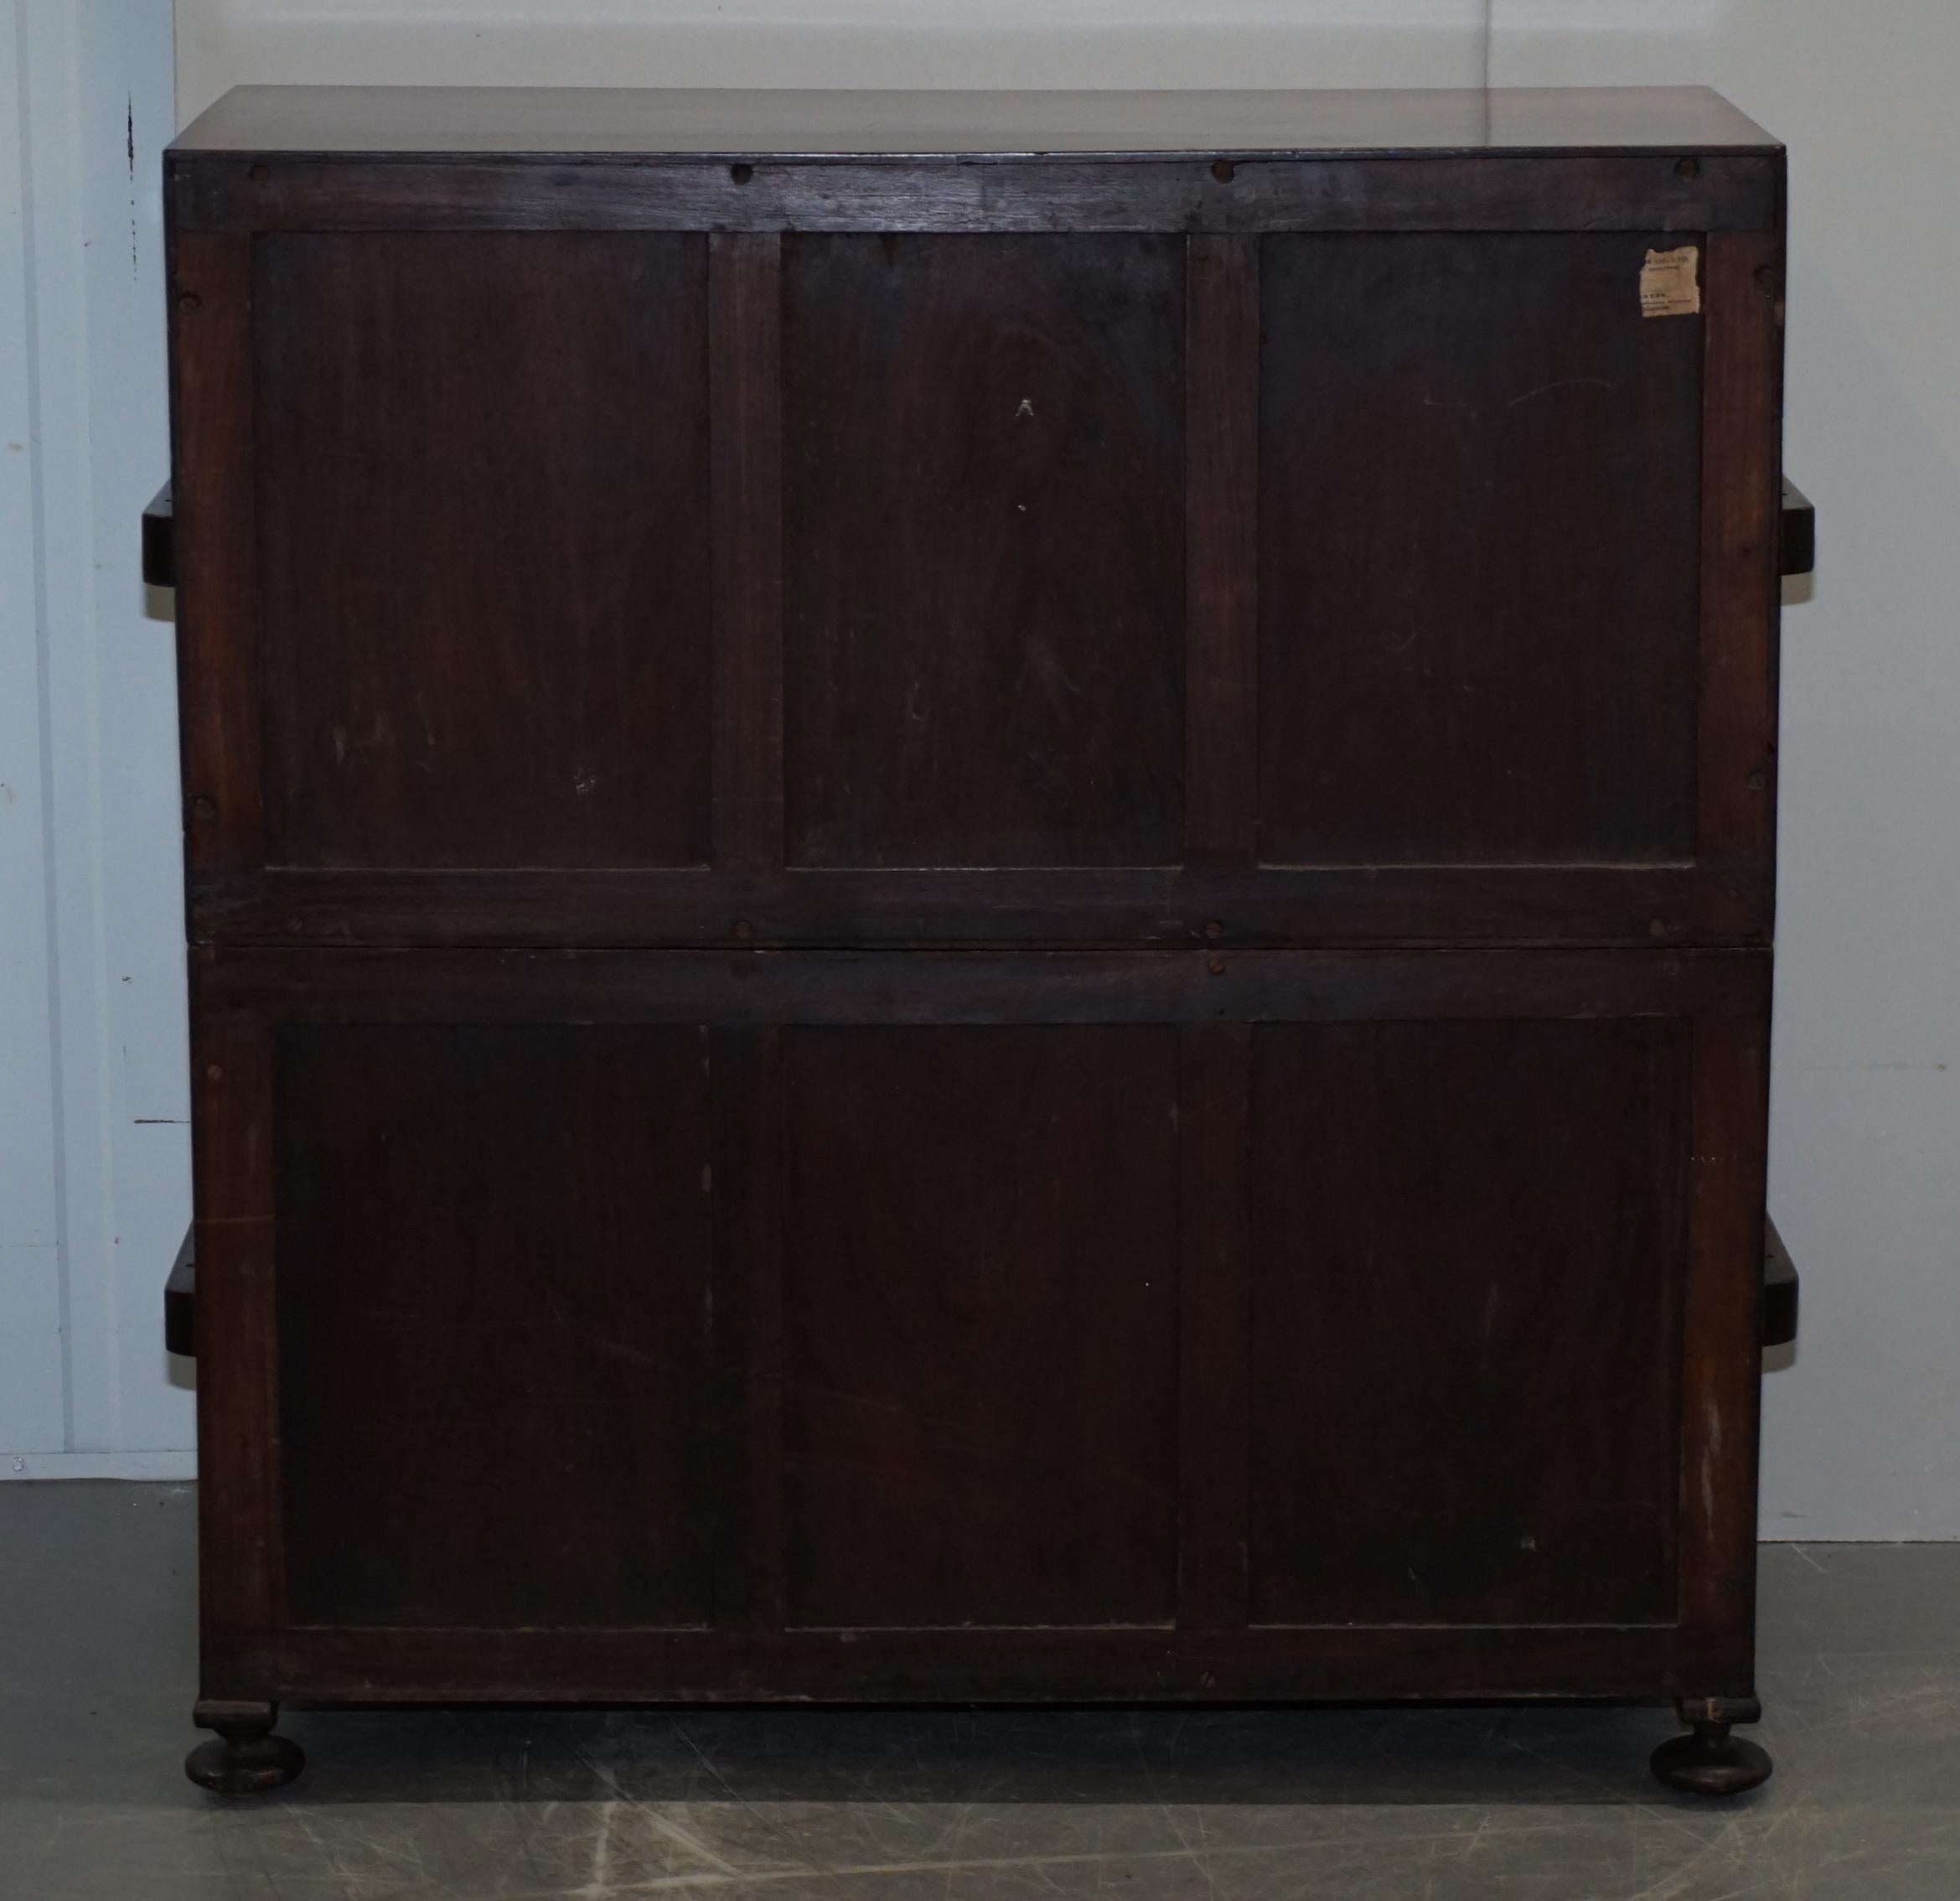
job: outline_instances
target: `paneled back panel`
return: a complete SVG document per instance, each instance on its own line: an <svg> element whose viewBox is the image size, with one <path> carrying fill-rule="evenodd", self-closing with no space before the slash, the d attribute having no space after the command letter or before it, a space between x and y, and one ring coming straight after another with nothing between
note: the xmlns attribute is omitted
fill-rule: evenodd
<svg viewBox="0 0 1960 1901"><path fill-rule="evenodd" d="M645 1625L704 1624L711 1615L713 1533L707 1473L708 1099L705 1037L690 1028L287 1026L277 1039L279 1339L287 1565L292 1619L299 1624Z"/></svg>
<svg viewBox="0 0 1960 1901"><path fill-rule="evenodd" d="M783 241L787 793L790 862L809 866L1150 864L1178 858L1182 809L1183 561L1183 246L1174 237L900 236L793 236Z"/></svg>
<svg viewBox="0 0 1960 1901"><path fill-rule="evenodd" d="M1695 316L1643 317L1639 293L1646 252L1679 239L1613 235L1278 236L1264 243L1260 511L1259 856L1270 864L1425 864L1687 860L1694 856L1703 323Z"/></svg>
<svg viewBox="0 0 1960 1901"><path fill-rule="evenodd" d="M784 1033L784 1230L795 1240L783 1267L784 1575L788 1621L800 1624L1135 1624L1170 1621L1177 1589L1177 1038L1168 1025L1114 1028L811 1028Z"/></svg>
<svg viewBox="0 0 1960 1901"><path fill-rule="evenodd" d="M1686 1024L1635 1021L1274 1025L1255 1032L1253 1053L1252 1617L1254 1623L1497 1624L1667 1621L1673 1614L1688 1065Z"/></svg>
<svg viewBox="0 0 1960 1901"><path fill-rule="evenodd" d="M299 866L649 866L704 862L708 854L710 632L705 331L706 239L697 235L436 232L269 236L258 241L253 282L270 860Z"/></svg>

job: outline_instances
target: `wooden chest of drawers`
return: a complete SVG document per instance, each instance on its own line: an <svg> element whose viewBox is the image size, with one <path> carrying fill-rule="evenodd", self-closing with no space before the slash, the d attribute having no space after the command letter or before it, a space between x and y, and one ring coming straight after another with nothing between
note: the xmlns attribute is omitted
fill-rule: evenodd
<svg viewBox="0 0 1960 1901"><path fill-rule="evenodd" d="M203 1578L203 1779L239 1789L292 1774L277 1701L1676 1699L1704 1727L1662 1764L1695 1786L1742 1786L1767 1770L1725 1727L1751 1715L1756 1460L1772 878L1783 175L1776 143L1709 93L1053 96L554 93L299 90L233 93L168 155L185 800L194 1023Z"/></svg>

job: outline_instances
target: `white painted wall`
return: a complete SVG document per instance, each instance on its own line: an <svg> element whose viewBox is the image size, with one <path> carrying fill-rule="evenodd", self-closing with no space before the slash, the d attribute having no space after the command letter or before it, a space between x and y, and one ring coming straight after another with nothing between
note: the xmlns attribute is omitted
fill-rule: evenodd
<svg viewBox="0 0 1960 1901"><path fill-rule="evenodd" d="M1960 8L1941 0L178 0L178 102L187 118L234 82L1204 85L1713 83L1791 143L1794 209L1787 457L1822 509L1823 565L1813 601L1786 617L1780 971L1771 1204L1805 1272L1806 1329L1797 1362L1769 1383L1764 1530L1803 1538L1960 1537L1960 648L1945 562L1960 515L1960 362L1952 345L1960 286L1960 123L1944 96L1960 67ZM109 216L115 181L97 136L118 95L63 94L57 70L50 97L70 96L82 179L20 230L15 141L0 139L0 440L23 440L35 383L8 347L18 308L42 313L44 401L40 459L0 447L0 1448L182 1445L189 1415L155 1347L156 1288L185 1204L182 1132L183 1092L167 631L128 613L134 511L162 464L153 199L140 191L137 273L127 296L76 244ZM85 52L147 71L138 97L139 182L153 177L161 0L13 0L30 28L88 12ZM44 567L39 645L20 636L19 588ZM86 454L49 435L55 414L85 419ZM28 236L39 239L24 297L11 273ZM101 339L127 324L134 354L116 360ZM39 493L39 533L19 509Z"/></svg>
<svg viewBox="0 0 1960 1901"><path fill-rule="evenodd" d="M0 1477L189 1471L194 1435L191 1393L173 1376L159 1334L159 1289L189 1219L187 1082L172 628L146 615L137 527L142 505L168 473L158 154L173 129L170 0L0 0Z"/></svg>

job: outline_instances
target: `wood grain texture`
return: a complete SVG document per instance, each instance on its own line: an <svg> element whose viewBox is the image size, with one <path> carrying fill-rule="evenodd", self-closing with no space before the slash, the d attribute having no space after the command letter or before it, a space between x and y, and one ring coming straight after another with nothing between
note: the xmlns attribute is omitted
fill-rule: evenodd
<svg viewBox="0 0 1960 1901"><path fill-rule="evenodd" d="M876 1026L1481 1020L1707 1015L1760 1018L1767 1010L1769 961L1766 953L1549 950L1311 952L920 953L835 951L794 953L491 951L291 951L271 949L215 955L203 979L214 1002L232 1009L320 1023L537 1023Z"/></svg>
<svg viewBox="0 0 1960 1901"><path fill-rule="evenodd" d="M1272 946L1505 944L1744 945L1761 940L1766 897L1762 866L1704 862L1691 867L1239 868L791 870L787 874L644 871L361 873L278 870L194 875L190 919L197 940L223 945L641 947L699 945L1161 946L1206 942Z"/></svg>
<svg viewBox="0 0 1960 1901"><path fill-rule="evenodd" d="M1760 1439L1761 1267L1767 1165L1768 1048L1766 1016L1695 1025L1689 1235L1682 1382L1680 1603L1683 1682L1686 1695L1747 1696L1754 1693L1757 1469Z"/></svg>
<svg viewBox="0 0 1960 1901"><path fill-rule="evenodd" d="M710 351L713 440L714 700L714 862L717 868L763 869L783 863L783 629L782 298L779 240L776 234L717 234L710 240Z"/></svg>
<svg viewBox="0 0 1960 1901"><path fill-rule="evenodd" d="M1779 161L1763 156L1707 157L1686 177L1675 155L1575 154L1551 158L1505 155L1234 159L1228 182L1205 160L800 163L759 156L731 163L484 157L472 160L267 154L262 180L235 158L182 153L169 160L166 183L180 231L325 231L407 229L973 233L1511 231L1627 231L1683 233L1775 228Z"/></svg>
<svg viewBox="0 0 1960 1901"><path fill-rule="evenodd" d="M185 858L191 871L262 865L266 847L259 646L260 588L254 475L256 467L251 243L248 237L173 232L170 247L174 542L179 565L177 618Z"/></svg>
<svg viewBox="0 0 1960 1901"><path fill-rule="evenodd" d="M1704 413L1698 851L1761 862L1772 897L1778 629L1780 615L1780 454L1782 353L1782 248L1776 238L1715 236L1709 240L1705 265L1706 406Z"/></svg>
<svg viewBox="0 0 1960 1901"><path fill-rule="evenodd" d="M709 852L709 633L704 238L425 232L262 240L255 266L266 674L273 862L334 865L653 865L705 862Z"/></svg>
<svg viewBox="0 0 1960 1901"><path fill-rule="evenodd" d="M1186 639L1185 858L1193 863L1251 863L1257 857L1258 624L1257 619L1259 354L1259 248L1244 238L1193 237L1187 249L1186 405L1187 609Z"/></svg>
<svg viewBox="0 0 1960 1901"><path fill-rule="evenodd" d="M1271 862L1371 864L1686 861L1694 854L1694 695L1701 339L1695 319L1644 319L1637 293L1649 236L1439 236L1271 239L1264 246L1261 552L1260 856Z"/></svg>
<svg viewBox="0 0 1960 1901"><path fill-rule="evenodd" d="M1250 1448L1247 1375L1251 1361L1249 1178L1251 1036L1243 1024L1209 1023L1183 1028L1179 1036L1179 1625L1188 1629L1243 1628L1247 1613Z"/></svg>
<svg viewBox="0 0 1960 1901"><path fill-rule="evenodd" d="M1168 1624L1177 1595L1177 1039L1160 1028L977 1030L799 1030L784 1036L784 1225L797 1240L783 1278L784 1559L789 1621L808 1627Z"/></svg>
<svg viewBox="0 0 1960 1901"><path fill-rule="evenodd" d="M291 1618L296 1624L579 1627L706 1624L713 1604L707 1412L710 1124L706 1038L697 1028L283 1026L277 1033L281 1463Z"/></svg>
<svg viewBox="0 0 1960 1901"><path fill-rule="evenodd" d="M1120 864L1172 862L1179 856L1182 729L1182 250L1166 239L1068 236L1033 245L1000 237L797 238L785 243L788 635L787 740L790 858L799 866Z"/></svg>
<svg viewBox="0 0 1960 1901"><path fill-rule="evenodd" d="M783 1107L779 1032L773 1026L714 1028L710 1033L713 1111L714 1255L714 1471L717 1508L711 1516L716 1549L713 1618L717 1628L757 1632L779 1630L783 1624L782 1280L784 1239L782 1183Z"/></svg>
<svg viewBox="0 0 1960 1901"><path fill-rule="evenodd" d="M239 1710L277 1701L1746 1699L1752 1692L1754 1497L1774 800L1775 550L1783 155L1730 108L1699 94L1028 98L328 91L235 98L168 159L194 1009L204 1697ZM1704 317L1642 319L1640 262L1658 244L1701 246Z"/></svg>
<svg viewBox="0 0 1960 1901"><path fill-rule="evenodd" d="M1217 1704L1300 1700L1379 1703L1401 1701L1575 1698L1660 1702L1674 1673L1674 1633L1665 1627L1575 1625L1482 1629L1369 1625L1237 1633L1084 1629L788 1631L772 1638L720 1633L549 1630L304 1630L282 1636L269 1659L268 1680L287 1693L366 1704L459 1702L597 1703L794 1702L1074 1705L1120 1702Z"/></svg>
<svg viewBox="0 0 1960 1901"><path fill-rule="evenodd" d="M1680 1023L1384 1023L1256 1031L1253 1053L1252 1620L1256 1624L1668 1624L1674 1616L1688 1039Z"/></svg>
<svg viewBox="0 0 1960 1901"><path fill-rule="evenodd" d="M199 1694L210 1698L258 1694L265 1677L264 1647L283 1619L283 1561L279 1500L283 1471L277 1408L277 1240L273 1220L273 1086L269 1042L259 1021L215 1005L204 971L193 971L192 1018L195 1244L199 1271L198 1393L200 1648Z"/></svg>
<svg viewBox="0 0 1960 1901"><path fill-rule="evenodd" d="M813 89L252 85L233 88L178 136L176 152L533 154L547 160L603 153L699 154L731 158L816 154L906 155L1183 153L1229 156L1317 152L1622 149L1777 153L1777 142L1718 94L1704 87L1104 90Z"/></svg>

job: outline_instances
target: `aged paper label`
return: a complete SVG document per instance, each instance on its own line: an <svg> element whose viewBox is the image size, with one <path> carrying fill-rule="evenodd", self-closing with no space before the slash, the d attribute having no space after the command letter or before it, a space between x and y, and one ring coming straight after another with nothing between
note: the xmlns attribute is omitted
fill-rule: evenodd
<svg viewBox="0 0 1960 1901"><path fill-rule="evenodd" d="M1647 251L1640 278L1640 301L1642 315L1650 318L1699 314L1702 308L1699 279L1699 246L1688 246L1669 251Z"/></svg>

